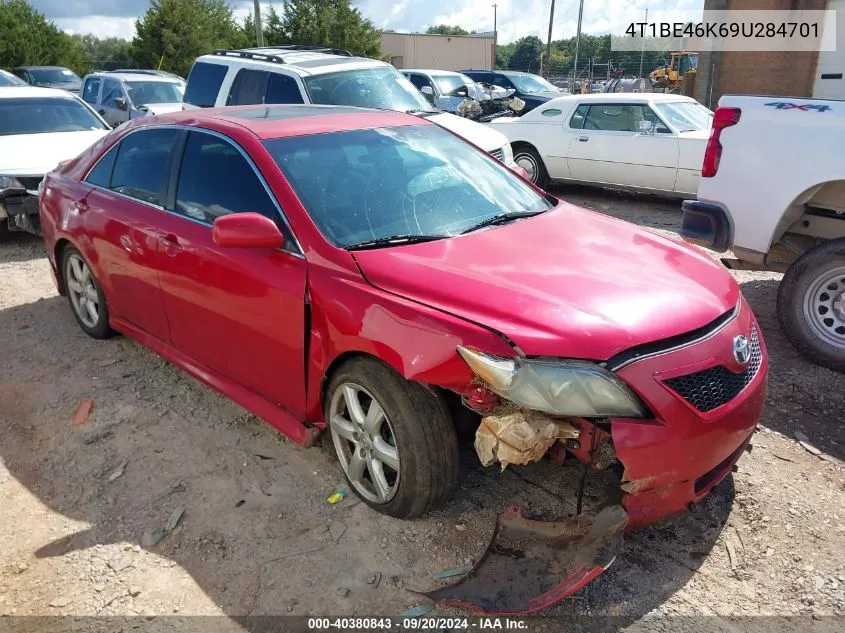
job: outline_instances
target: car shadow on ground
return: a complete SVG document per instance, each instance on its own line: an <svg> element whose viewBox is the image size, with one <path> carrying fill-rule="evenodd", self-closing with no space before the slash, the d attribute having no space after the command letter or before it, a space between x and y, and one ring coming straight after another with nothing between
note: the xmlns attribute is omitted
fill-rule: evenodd
<svg viewBox="0 0 845 633"><path fill-rule="evenodd" d="M326 504L326 494L341 483L337 465L325 449L301 449L282 439L274 430L124 337L94 342L79 331L63 298L53 297L0 311L0 342L10 374L0 384L0 457L11 475L48 509L89 527L64 527L61 537L26 516L16 517L34 547L21 556L50 560L50 567L61 570L65 555L80 551L91 552L90 575L123 582L114 571L114 557L133 557L123 574L168 609L184 589L158 585L162 558L172 560L189 574L213 603L249 630L261 628L261 620L241 619L241 615L395 615L424 600L407 590L434 590L432 573L478 560L491 536L496 514L516 502L529 514L555 520L572 514L580 468L562 468L548 461L521 469L466 467L466 477L445 507L413 522L384 518L350 496L337 506ZM696 511L631 534L613 567L582 591L542 614L558 620L605 613L631 622L652 611L686 585L717 541L731 511L734 485L729 477ZM89 583L68 582L79 594L74 606L94 613L121 614L121 603L100 607ZM585 505L590 512L603 500L599 477L589 477ZM75 427L71 422L78 404L89 396L95 403L90 418ZM159 530L161 541L144 547L157 556L124 552ZM168 518L184 509L176 529L166 530ZM383 576L375 587L366 579L376 572ZM48 604L53 594L39 595L40 604ZM437 613L468 613L440 608ZM55 590L42 585L31 592Z"/></svg>
<svg viewBox="0 0 845 633"><path fill-rule="evenodd" d="M25 233L17 232L13 232L0 237L0 264L33 260L45 257L44 243L41 237Z"/></svg>
<svg viewBox="0 0 845 633"><path fill-rule="evenodd" d="M795 438L796 431L805 434L813 445L827 454L840 459L845 458L845 376L813 364L796 350L787 339L778 320L776 307L779 279L766 279L745 282L740 284L742 290L761 326L769 357L768 401L779 403L777 408L770 406L764 411L762 424L791 438Z"/></svg>
<svg viewBox="0 0 845 633"><path fill-rule="evenodd" d="M548 190L552 194L567 202L593 210L609 216L616 217L645 227L678 232L682 222L681 200L648 194L639 194L617 190L579 185L554 185ZM638 210L633 212L631 205L637 205Z"/></svg>

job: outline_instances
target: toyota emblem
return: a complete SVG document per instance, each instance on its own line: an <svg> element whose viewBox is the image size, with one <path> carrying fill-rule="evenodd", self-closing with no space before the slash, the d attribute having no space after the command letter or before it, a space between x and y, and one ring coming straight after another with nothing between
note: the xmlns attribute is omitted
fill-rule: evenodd
<svg viewBox="0 0 845 633"><path fill-rule="evenodd" d="M747 365L751 358L751 350L749 342L746 336L742 335L737 335L733 341L733 354L736 361L742 365Z"/></svg>

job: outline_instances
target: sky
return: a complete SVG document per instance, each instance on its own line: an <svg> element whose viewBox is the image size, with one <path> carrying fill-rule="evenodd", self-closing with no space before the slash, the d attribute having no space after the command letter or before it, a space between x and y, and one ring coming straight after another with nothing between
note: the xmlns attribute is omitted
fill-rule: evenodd
<svg viewBox="0 0 845 633"><path fill-rule="evenodd" d="M548 35L549 0L352 0L364 16L372 20L377 28L414 32L424 31L430 25L442 24L459 25L470 31L493 31L494 3L498 3L498 22L499 42L506 43L527 35L536 35L545 41ZM149 0L29 0L33 5L61 28L71 33L93 33L101 37L117 36L129 39L133 36L135 20L149 8ZM641 20L646 10L700 10L705 0L590 0L585 5L581 33L598 34L623 30L632 19ZM553 39L569 38L576 34L579 4L577 0L556 0ZM237 16L245 16L253 4L253 0L228 0ZM283 0L262 1L262 7L274 6L279 11Z"/></svg>

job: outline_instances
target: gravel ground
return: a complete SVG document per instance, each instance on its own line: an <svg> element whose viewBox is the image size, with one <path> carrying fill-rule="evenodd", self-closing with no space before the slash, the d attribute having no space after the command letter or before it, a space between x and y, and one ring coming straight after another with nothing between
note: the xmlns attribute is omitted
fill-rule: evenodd
<svg viewBox="0 0 845 633"><path fill-rule="evenodd" d="M478 467L471 452L464 454L466 478L446 507L421 520L405 522L382 517L350 497L334 507L325 498L343 479L328 450L301 449L246 412L124 337L94 342L79 330L64 299L56 295L40 240L16 235L0 244L0 462L0 614L7 615L395 615L423 601L413 591L435 588L431 573L477 561L492 533L495 515L513 501L551 518L572 514L577 470L544 463L504 472ZM750 452L740 460L738 469L696 511L631 534L613 567L574 597L547 611L545 616L616 615L620 626L648 628L646 615L750 616L755 615L842 615L845 611L845 442L843 377L803 361L784 339L774 311L779 274L735 272L760 321L771 359L768 406ZM560 193L571 202L666 232L678 230L679 203L587 189L568 189ZM73 426L74 411L88 397L95 403L87 423ZM794 439L802 432L823 455L812 455ZM558 630L558 624L536 621L537 630ZM234 631L251 624L225 619ZM596 502L599 491L589 488L587 504ZM725 630L748 629L737 622Z"/></svg>

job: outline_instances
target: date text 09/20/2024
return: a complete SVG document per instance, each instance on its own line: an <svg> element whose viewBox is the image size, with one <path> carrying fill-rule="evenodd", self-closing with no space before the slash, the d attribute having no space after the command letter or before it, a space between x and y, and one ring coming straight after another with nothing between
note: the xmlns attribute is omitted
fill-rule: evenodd
<svg viewBox="0 0 845 633"><path fill-rule="evenodd" d="M420 618L405 617L401 618L309 618L307 625L309 630L338 630L361 631L415 630L420 631L461 630L527 630L528 626L526 621L521 619L491 617L473 618Z"/></svg>

